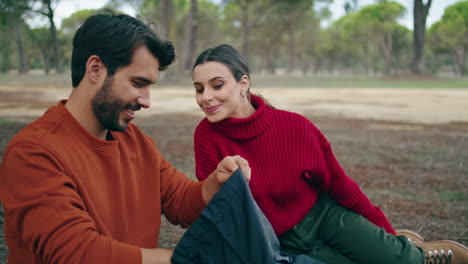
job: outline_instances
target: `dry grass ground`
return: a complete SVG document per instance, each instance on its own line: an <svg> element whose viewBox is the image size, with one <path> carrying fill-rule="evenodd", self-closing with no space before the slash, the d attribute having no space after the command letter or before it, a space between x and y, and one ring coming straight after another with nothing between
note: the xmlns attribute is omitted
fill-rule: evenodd
<svg viewBox="0 0 468 264"><path fill-rule="evenodd" d="M288 89L260 88L260 92L279 108L300 112L314 122L324 133L332 144L335 154L347 173L356 180L374 203L383 209L395 228L407 228L418 232L428 240L443 239L454 239L468 246L468 89L462 89L363 89L359 88L333 89L314 88ZM153 110L139 116L136 122L156 143L163 155L178 168L190 176L194 173L193 144L193 132L201 116L193 100L193 89L183 88L155 89L152 95L153 101ZM58 99L66 97L71 89L58 85L53 87L28 85L27 87L2 83L0 79L0 158L9 139L27 123L43 113L47 106L55 104ZM164 222L161 230L160 243L162 247L174 247L184 230ZM6 249L1 232L0 241L0 263L5 260ZM0 221L0 229L4 223Z"/></svg>

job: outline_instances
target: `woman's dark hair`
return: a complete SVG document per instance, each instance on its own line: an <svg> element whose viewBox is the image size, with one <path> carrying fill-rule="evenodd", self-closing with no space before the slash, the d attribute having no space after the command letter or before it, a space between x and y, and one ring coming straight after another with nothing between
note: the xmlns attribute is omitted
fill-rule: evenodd
<svg viewBox="0 0 468 264"><path fill-rule="evenodd" d="M215 47L207 49L200 54L194 64L193 69L198 65L207 62L212 61L219 62L227 66L231 71L236 81L240 81L243 75L250 77L250 73L248 64L247 60L238 50L231 46L227 44L222 44Z"/></svg>
<svg viewBox="0 0 468 264"><path fill-rule="evenodd" d="M236 49L230 45L226 44L222 44L215 47L207 49L200 54L196 60L193 67L192 72L195 68L195 67L206 62L212 61L221 63L228 67L233 75L236 81L239 82L245 74L250 80L250 73L247 59ZM256 93L256 95L262 98L268 106L274 109L276 108L260 94ZM250 96L251 92L249 87L247 93L250 101Z"/></svg>
<svg viewBox="0 0 468 264"><path fill-rule="evenodd" d="M207 49L200 54L195 62L193 66L192 71L199 65L211 61L215 61L223 64L230 69L234 79L238 82L243 78L241 77L245 75L250 78L249 64L246 58L236 49L232 46L227 44L222 44L212 48ZM256 95L262 98L268 106L274 109L276 108L264 97L260 94L256 93ZM251 92L249 87L246 91L250 101L250 96Z"/></svg>
<svg viewBox="0 0 468 264"><path fill-rule="evenodd" d="M151 53L159 60L159 70L165 70L175 59L175 53L173 44L170 41L162 40L152 31L150 27L139 20L128 15L122 14L115 14L112 10L106 9L96 14L89 17L77 31L73 39L73 49L71 62L72 82L73 87L77 87L85 74L86 63L89 57L93 55L99 56L108 71L108 76L113 76L119 68L129 65L135 50L142 45L146 46Z"/></svg>

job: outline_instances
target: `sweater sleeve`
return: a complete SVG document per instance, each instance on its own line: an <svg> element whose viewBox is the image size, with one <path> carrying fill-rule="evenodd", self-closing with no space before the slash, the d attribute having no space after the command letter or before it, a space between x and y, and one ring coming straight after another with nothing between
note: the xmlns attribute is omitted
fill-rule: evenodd
<svg viewBox="0 0 468 264"><path fill-rule="evenodd" d="M384 228L387 233L396 234L395 231L388 220L379 207L373 205L368 198L363 192L357 183L346 174L332 152L331 146L323 134L317 129L317 136L320 140L321 154L324 160L324 175L325 179L322 183L322 189L326 192L336 201L343 206L357 213L362 215L377 226Z"/></svg>
<svg viewBox="0 0 468 264"><path fill-rule="evenodd" d="M20 237L27 245L29 249L45 263L141 263L141 254L139 248L118 241L98 233L96 224L87 212L79 191L72 179L63 173L63 166L55 156L41 147L31 142L21 142L9 147L6 152L0 171L0 198L5 208L5 236Z"/></svg>
<svg viewBox="0 0 468 264"><path fill-rule="evenodd" d="M212 128L207 125L203 120L197 127L194 134L194 151L195 157L196 175L197 179L201 181L207 178L216 168L219 163L222 159L219 148L216 145L215 140L215 136L212 132Z"/></svg>
<svg viewBox="0 0 468 264"><path fill-rule="evenodd" d="M161 157L160 170L162 211L170 222L174 224L179 224L185 228L189 227L196 219L200 213L206 206L202 196L202 182L196 182L192 179L188 179L185 174L182 173L176 169L167 161Z"/></svg>

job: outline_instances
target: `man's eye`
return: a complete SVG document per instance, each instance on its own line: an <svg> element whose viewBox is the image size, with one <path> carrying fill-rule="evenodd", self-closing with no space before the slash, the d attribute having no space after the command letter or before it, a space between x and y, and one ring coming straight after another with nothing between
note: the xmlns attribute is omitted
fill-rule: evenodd
<svg viewBox="0 0 468 264"><path fill-rule="evenodd" d="M133 85L136 87L142 87L143 85L143 83L135 81L133 81Z"/></svg>

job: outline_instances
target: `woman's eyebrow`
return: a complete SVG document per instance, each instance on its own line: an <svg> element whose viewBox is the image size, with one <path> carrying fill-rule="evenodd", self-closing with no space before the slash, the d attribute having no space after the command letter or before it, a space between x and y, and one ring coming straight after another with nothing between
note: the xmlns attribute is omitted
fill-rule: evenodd
<svg viewBox="0 0 468 264"><path fill-rule="evenodd" d="M224 77L220 76L217 76L212 78L207 82L210 83L218 79L222 79ZM192 84L197 85L197 84L199 85L203 85L199 82L195 82Z"/></svg>

